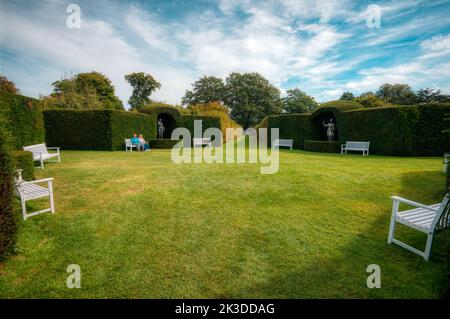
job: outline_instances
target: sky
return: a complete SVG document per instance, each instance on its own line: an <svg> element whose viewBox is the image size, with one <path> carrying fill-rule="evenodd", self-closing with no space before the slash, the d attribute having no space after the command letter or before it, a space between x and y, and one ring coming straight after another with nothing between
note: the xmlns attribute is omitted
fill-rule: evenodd
<svg viewBox="0 0 450 319"><path fill-rule="evenodd" d="M450 94L450 0L361 1L339 0L314 1L310 0L194 0L188 1L150 0L144 1L68 0L12 1L0 0L0 73L14 82L24 95L35 97L52 93L52 82L82 72L98 71L106 75L112 82L120 99L127 105L132 89L124 79L125 75L134 72L144 72L153 75L163 86L150 98L169 103L180 103L181 98L194 81L205 74L224 78L231 72L259 72L281 90L283 95L289 89L298 88L313 96L320 102L338 99L344 90L357 94L368 91L375 91L383 83L407 83L415 90L426 87L437 88ZM66 12L69 4L77 4L81 12L81 28L68 28L67 21L72 12ZM375 16L379 8L380 25L376 24Z"/></svg>

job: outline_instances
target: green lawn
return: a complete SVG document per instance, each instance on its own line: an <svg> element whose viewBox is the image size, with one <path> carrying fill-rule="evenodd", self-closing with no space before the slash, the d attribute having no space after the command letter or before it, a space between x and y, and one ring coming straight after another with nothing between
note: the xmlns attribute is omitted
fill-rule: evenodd
<svg viewBox="0 0 450 319"><path fill-rule="evenodd" d="M391 246L386 243L391 207L390 195L398 195L426 203L434 203L441 200L444 183L440 158L407 158L309 153L300 151L280 151L280 171L273 175L260 175L260 164L192 164L176 165L171 162L170 151L154 150L146 153L63 151L61 164L47 164L45 170L37 169L37 178L51 176L55 178L56 213L36 216L21 224L18 239L18 253L0 264L0 297L99 298L327 298L433 298L442 296L447 281L445 252L448 247L448 232L436 236L430 263L398 246ZM68 264L79 264L82 272L81 289L67 289L66 283ZM366 266L377 263L381 268L381 289L366 288ZM423 248L426 235L399 226L399 238Z"/></svg>

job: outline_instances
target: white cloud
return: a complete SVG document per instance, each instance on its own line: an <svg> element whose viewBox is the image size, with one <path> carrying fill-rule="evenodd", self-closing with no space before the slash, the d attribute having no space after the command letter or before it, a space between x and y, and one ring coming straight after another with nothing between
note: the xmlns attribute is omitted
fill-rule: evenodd
<svg viewBox="0 0 450 319"><path fill-rule="evenodd" d="M421 57L425 59L437 57L446 55L450 54L450 33L449 35L443 36L441 35L435 36L422 42L421 45L422 49L426 51L426 54Z"/></svg>

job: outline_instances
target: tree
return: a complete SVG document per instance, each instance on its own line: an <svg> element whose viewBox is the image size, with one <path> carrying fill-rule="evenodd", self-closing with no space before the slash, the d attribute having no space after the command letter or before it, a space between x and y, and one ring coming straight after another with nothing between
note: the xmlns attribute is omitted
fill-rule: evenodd
<svg viewBox="0 0 450 319"><path fill-rule="evenodd" d="M102 74L97 72L92 72L88 73L81 73L66 79L59 80L52 83L54 89L52 93L48 96L41 97L42 105L45 108L85 109L123 109L123 105L119 98L115 94L114 88L108 78Z"/></svg>
<svg viewBox="0 0 450 319"><path fill-rule="evenodd" d="M340 100L354 100L355 98L354 94L350 92L343 92L343 93L340 98Z"/></svg>
<svg viewBox="0 0 450 319"><path fill-rule="evenodd" d="M91 91L91 93L97 95L99 100L103 105L104 109L116 109L123 110L123 105L119 98L115 94L115 90L110 81L107 77L102 74L98 72L91 72L89 73L80 73L76 76L75 80L76 88L78 92L87 92Z"/></svg>
<svg viewBox="0 0 450 319"><path fill-rule="evenodd" d="M387 83L382 85L376 93L376 95L388 103L405 105L417 103L417 99L415 94L409 85L405 84L389 84Z"/></svg>
<svg viewBox="0 0 450 319"><path fill-rule="evenodd" d="M19 94L20 92L16 87L14 82L8 80L5 76L1 75L0 76L0 93L6 93Z"/></svg>
<svg viewBox="0 0 450 319"><path fill-rule="evenodd" d="M308 95L304 92L297 88L293 89L287 91L287 96L282 99L283 105L283 110L288 113L309 113L314 111L318 107L318 103L316 102L314 98Z"/></svg>
<svg viewBox="0 0 450 319"><path fill-rule="evenodd" d="M125 76L125 80L129 82L133 89L132 95L129 100L130 105L132 110L138 110L144 107L148 103L150 102L150 96L155 90L160 88L161 84L154 79L152 75L141 72L139 73L132 73Z"/></svg>
<svg viewBox="0 0 450 319"><path fill-rule="evenodd" d="M216 77L210 76L204 76L192 84L193 90L191 91L187 90L182 100L182 105L205 104L212 102L219 102L223 103L224 100L225 86L222 79Z"/></svg>
<svg viewBox="0 0 450 319"><path fill-rule="evenodd" d="M450 95L441 94L441 93L440 89L436 90L430 88L426 88L424 89L420 89L417 93L417 99L419 103L435 103L450 102Z"/></svg>
<svg viewBox="0 0 450 319"><path fill-rule="evenodd" d="M368 108L379 107L389 106L391 104L385 103L382 99L375 95L371 92L367 92L360 95L360 96L355 99L355 101L361 103L363 106Z"/></svg>
<svg viewBox="0 0 450 319"><path fill-rule="evenodd" d="M266 79L258 73L232 73L226 78L225 95L225 103L231 110L231 116L235 121L246 129L260 122L265 116L273 114L280 113L282 104L280 96L280 91Z"/></svg>

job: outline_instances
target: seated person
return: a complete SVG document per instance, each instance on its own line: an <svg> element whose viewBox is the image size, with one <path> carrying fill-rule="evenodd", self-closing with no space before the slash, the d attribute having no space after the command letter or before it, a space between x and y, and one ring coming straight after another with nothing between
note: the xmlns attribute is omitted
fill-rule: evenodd
<svg viewBox="0 0 450 319"><path fill-rule="evenodd" d="M137 147L137 150L141 149L140 148L140 143L139 138L138 138L136 133L133 133L133 135L131 139L131 141L132 145Z"/></svg>
<svg viewBox="0 0 450 319"><path fill-rule="evenodd" d="M144 139L142 134L140 134L139 137L139 147L144 151L149 151L150 149L148 142L144 141L146 140Z"/></svg>

